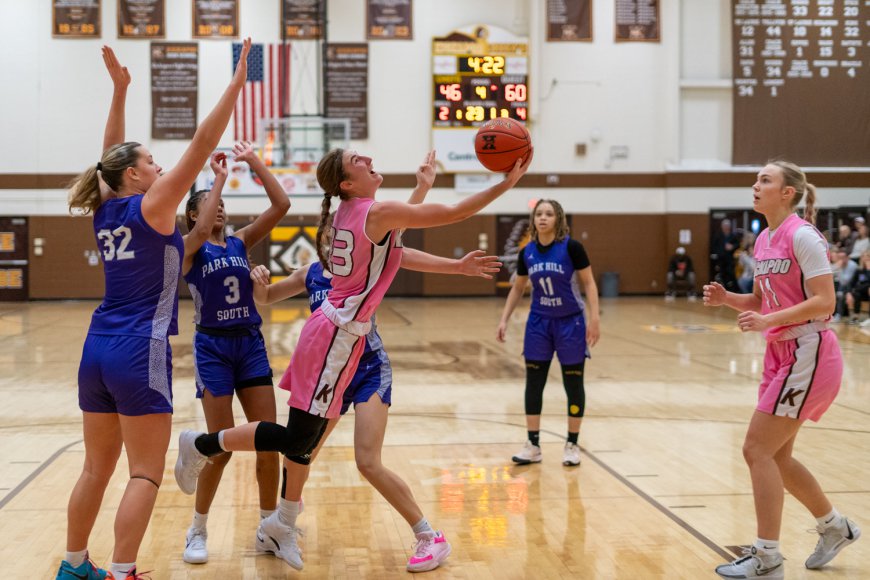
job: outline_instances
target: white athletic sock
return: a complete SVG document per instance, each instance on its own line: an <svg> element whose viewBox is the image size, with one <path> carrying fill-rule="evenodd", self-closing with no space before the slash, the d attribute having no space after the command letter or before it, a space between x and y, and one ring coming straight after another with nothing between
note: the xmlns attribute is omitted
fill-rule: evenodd
<svg viewBox="0 0 870 580"><path fill-rule="evenodd" d="M191 527L201 530L205 530L207 525L208 513L204 514L201 514L195 511L194 516Z"/></svg>
<svg viewBox="0 0 870 580"><path fill-rule="evenodd" d="M435 535L435 530L431 526L428 521L424 516L423 518L412 527L412 531L413 531L415 535L423 533L428 534Z"/></svg>
<svg viewBox="0 0 870 580"><path fill-rule="evenodd" d="M839 525L841 524L843 517L837 510L836 508L833 508L831 512L823 516L816 519L817 523L822 526L826 528Z"/></svg>
<svg viewBox="0 0 870 580"><path fill-rule="evenodd" d="M110 571L114 577L118 580L122 580L127 577L131 570L135 569L135 562L131 563L117 563L113 562L110 567Z"/></svg>
<svg viewBox="0 0 870 580"><path fill-rule="evenodd" d="M762 551L766 554L773 554L779 552L779 541L769 540L757 538L753 544L753 546Z"/></svg>
<svg viewBox="0 0 870 580"><path fill-rule="evenodd" d="M271 510L261 509L260 512L260 519L262 520L272 515L277 510L273 509Z"/></svg>
<svg viewBox="0 0 870 580"><path fill-rule="evenodd" d="M67 562L74 568L78 568L88 557L88 550L84 548L84 550L72 552L66 552L64 559Z"/></svg>
<svg viewBox="0 0 870 580"><path fill-rule="evenodd" d="M221 449L225 452L227 452L227 450L225 447L224 440L224 436L225 430L221 430L218 434L218 442Z"/></svg>
<svg viewBox="0 0 870 580"><path fill-rule="evenodd" d="M299 512L299 502L283 499L285 498L279 498L279 519L283 524L294 527L296 526L296 522Z"/></svg>

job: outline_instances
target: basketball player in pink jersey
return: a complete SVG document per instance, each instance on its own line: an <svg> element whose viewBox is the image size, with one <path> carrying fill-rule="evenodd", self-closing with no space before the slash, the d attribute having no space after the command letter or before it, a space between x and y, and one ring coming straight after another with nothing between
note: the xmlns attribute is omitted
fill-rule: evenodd
<svg viewBox="0 0 870 580"><path fill-rule="evenodd" d="M714 282L704 287L704 303L708 306L725 305L740 312L737 321L741 331L762 331L767 341L762 382L759 388L758 403L745 438L743 453L750 470L756 512L758 537L742 558L716 568L717 575L724 578L784 578L784 565L779 542L785 488L815 516L820 537L814 551L804 563L808 569L817 569L829 562L845 547L861 537L858 526L835 509L810 471L792 456L793 446L799 430L805 420L818 421L834 400L839 390L843 369L843 362L836 335L827 327L836 301L826 239L814 226L816 192L799 167L785 161L773 161L761 170L753 187L754 209L765 216L769 225L756 240L754 290L752 294L733 294ZM806 200L805 221L794 212L804 196Z"/></svg>
<svg viewBox="0 0 870 580"><path fill-rule="evenodd" d="M332 288L322 306L306 321L288 369L281 381L281 387L291 390L289 418L286 427L267 422L256 422L210 434L185 431L180 436L175 476L180 488L187 493L195 491L197 475L209 457L231 451L281 451L286 461L307 465L330 419L339 417L344 391L355 372L371 325L370 320L399 268L402 252L401 232L406 228L427 228L456 223L472 216L515 185L526 172L533 158L533 151L523 160L519 160L501 183L450 206L439 204L415 204L396 201L376 202L375 195L384 178L372 168L372 159L351 150L335 149L326 154L317 165L317 180L324 192L321 219L316 238L319 260L333 275ZM301 488L289 493L285 484L277 513L263 520L258 531L256 550L273 553L300 571L304 565L297 543L296 518L300 510ZM332 196L343 200L334 216L329 257L323 253L324 225L330 213ZM447 544L442 536L431 543L433 551ZM428 161L434 164L434 151Z"/></svg>

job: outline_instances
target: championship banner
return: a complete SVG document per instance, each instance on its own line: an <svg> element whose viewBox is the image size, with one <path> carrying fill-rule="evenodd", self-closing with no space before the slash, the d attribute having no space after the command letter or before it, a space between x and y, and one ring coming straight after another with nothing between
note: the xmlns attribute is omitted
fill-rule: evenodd
<svg viewBox="0 0 870 580"><path fill-rule="evenodd" d="M193 38L202 39L239 38L239 0L192 0L192 23L193 29L192 34Z"/></svg>
<svg viewBox="0 0 870 580"><path fill-rule="evenodd" d="M101 0L52 0L52 36L56 38L101 38Z"/></svg>
<svg viewBox="0 0 870 580"><path fill-rule="evenodd" d="M615 0L615 41L620 42L645 41L660 42L660 25L659 0Z"/></svg>
<svg viewBox="0 0 870 580"><path fill-rule="evenodd" d="M547 41L589 41L593 40L592 25L592 0L547 0Z"/></svg>
<svg viewBox="0 0 870 580"><path fill-rule="evenodd" d="M175 43L151 42L152 139L183 140L192 139L197 127L198 59L198 45L194 43Z"/></svg>
<svg viewBox="0 0 870 580"><path fill-rule="evenodd" d="M367 18L366 30L367 40L385 40L389 39L400 40L413 40L412 14L413 10L412 0L367 0L366 12Z"/></svg>
<svg viewBox="0 0 870 580"><path fill-rule="evenodd" d="M118 37L123 39L132 38L147 38L158 39L165 38L165 0L118 0Z"/></svg>
<svg viewBox="0 0 870 580"><path fill-rule="evenodd" d="M289 40L317 40L322 38L323 20L321 0L281 0L281 16L282 34Z"/></svg>
<svg viewBox="0 0 870 580"><path fill-rule="evenodd" d="M324 94L326 117L335 119L346 118L351 120L351 140L368 139L368 60L369 56L368 45L363 43L343 44L330 43L327 48L326 67L326 80Z"/></svg>

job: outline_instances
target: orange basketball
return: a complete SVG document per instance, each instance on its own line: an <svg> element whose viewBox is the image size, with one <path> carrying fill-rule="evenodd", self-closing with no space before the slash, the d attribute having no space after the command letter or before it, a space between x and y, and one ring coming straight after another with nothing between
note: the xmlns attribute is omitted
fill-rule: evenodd
<svg viewBox="0 0 870 580"><path fill-rule="evenodd" d="M529 132L522 124L515 120L507 118L499 118L490 121L481 126L475 137L475 151L478 159L483 166L494 172L509 172L514 166L517 160L526 156L530 152L531 144Z"/></svg>

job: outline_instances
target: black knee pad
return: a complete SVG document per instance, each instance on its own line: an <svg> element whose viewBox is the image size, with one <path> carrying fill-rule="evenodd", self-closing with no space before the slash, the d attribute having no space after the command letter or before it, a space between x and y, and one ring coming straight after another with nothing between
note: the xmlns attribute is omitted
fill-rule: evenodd
<svg viewBox="0 0 870 580"><path fill-rule="evenodd" d="M260 451L278 451L292 461L304 464L310 463L310 455L316 447L326 428L328 420L322 417L315 416L295 408L290 408L287 427L268 422L260 422L255 432L255 450Z"/></svg>
<svg viewBox="0 0 870 580"><path fill-rule="evenodd" d="M562 365L563 382L568 400L568 415L571 417L583 417L585 412L585 391L583 375L584 375L584 363L573 365Z"/></svg>
<svg viewBox="0 0 870 580"><path fill-rule="evenodd" d="M546 383L551 361L534 361L526 359L526 366L525 411L526 415L540 415L542 410L543 400L543 393Z"/></svg>

